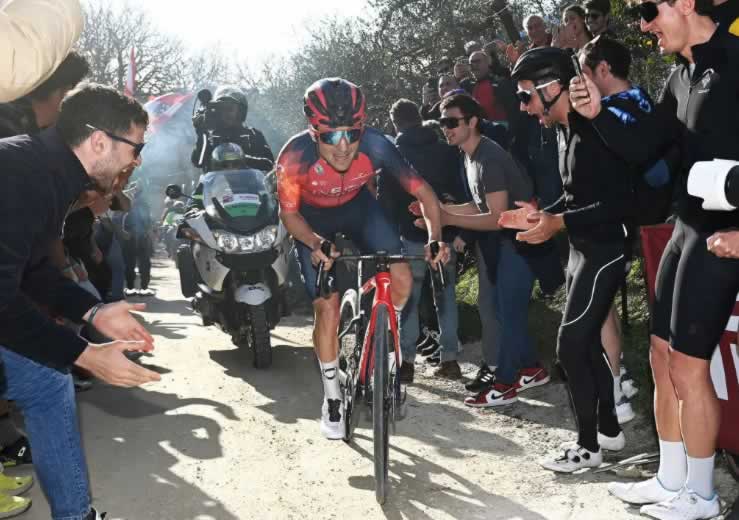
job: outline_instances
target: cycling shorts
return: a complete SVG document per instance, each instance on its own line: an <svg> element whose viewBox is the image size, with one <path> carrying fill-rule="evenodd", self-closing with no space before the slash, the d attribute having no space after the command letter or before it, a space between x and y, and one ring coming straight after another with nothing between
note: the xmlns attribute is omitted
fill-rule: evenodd
<svg viewBox="0 0 739 520"><path fill-rule="evenodd" d="M661 259L656 279L655 298L652 314L651 333L668 342L674 350L693 357L710 360L731 315L739 288L739 260L718 257L707 250L707 239L713 234L699 232L678 219L674 230Z"/></svg>
<svg viewBox="0 0 739 520"><path fill-rule="evenodd" d="M387 215L379 203L365 187L354 199L338 207L318 208L302 203L299 210L301 215L316 233L333 242L337 233L345 234L363 254L371 254L381 250L393 254L401 253L402 246L397 225ZM311 301L317 299L316 284L318 269L311 262L311 249L301 242L296 241L295 251L300 269L302 279ZM338 289L334 283L334 291Z"/></svg>

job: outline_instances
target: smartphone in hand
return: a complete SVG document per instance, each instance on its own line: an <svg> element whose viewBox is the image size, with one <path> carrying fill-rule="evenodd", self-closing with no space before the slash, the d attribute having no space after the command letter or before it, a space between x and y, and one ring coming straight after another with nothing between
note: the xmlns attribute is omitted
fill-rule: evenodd
<svg viewBox="0 0 739 520"><path fill-rule="evenodd" d="M581 81L582 85L586 85L585 80L583 74L582 68L579 61L578 54L574 53L571 58L575 72L577 76ZM587 101L590 102L590 96L589 91L586 87Z"/></svg>

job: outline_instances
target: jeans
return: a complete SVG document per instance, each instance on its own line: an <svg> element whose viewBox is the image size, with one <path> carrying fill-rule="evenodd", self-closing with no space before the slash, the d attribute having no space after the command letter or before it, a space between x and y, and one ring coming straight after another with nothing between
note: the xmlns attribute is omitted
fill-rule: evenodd
<svg viewBox="0 0 739 520"><path fill-rule="evenodd" d="M454 268L456 261L456 254L453 250L445 274L447 275L445 288L442 293L434 296L434 302L440 330L441 362L454 361L458 359L458 313L455 290L456 282L456 272ZM421 295L423 282L428 270L427 263L414 261L410 262L413 278L413 286L411 294L401 314L401 326L400 337L402 356L403 360L413 363L416 353L416 340L419 335L419 316L418 307ZM403 253L411 255L422 255L424 251L424 243L412 241L401 238L403 245Z"/></svg>
<svg viewBox="0 0 739 520"><path fill-rule="evenodd" d="M538 360L528 328L528 316L529 304L534 282L534 276L525 258L517 252L513 243L507 239L502 239L500 245L497 270L497 280L494 290L496 307L500 324L500 345L498 351L498 367L496 371L496 379L503 384L513 384L517 377L519 369L538 366Z"/></svg>
<svg viewBox="0 0 739 520"><path fill-rule="evenodd" d="M75 393L71 375L39 364L0 345L0 357L4 366L7 387L3 398L13 400L24 416L26 429L33 456L34 467L42 489L50 505L53 520L84 520L91 510L91 503L87 465L83 451L76 408Z"/></svg>
<svg viewBox="0 0 739 520"><path fill-rule="evenodd" d="M478 310L480 317L482 333L481 344L483 363L489 366L497 366L498 362L498 346L500 343L500 324L497 313L495 297L494 293L495 287L490 281L485 263L479 248L477 246L478 278Z"/></svg>

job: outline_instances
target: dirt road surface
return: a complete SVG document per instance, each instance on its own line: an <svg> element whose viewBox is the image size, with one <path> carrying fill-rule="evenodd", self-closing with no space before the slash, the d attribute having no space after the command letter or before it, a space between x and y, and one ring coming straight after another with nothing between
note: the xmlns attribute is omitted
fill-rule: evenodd
<svg viewBox="0 0 739 520"><path fill-rule="evenodd" d="M416 383L409 388L409 417L400 423L391 439L390 474L392 492L384 508L375 503L371 435L367 419L362 422L355 443L323 440L317 428L322 389L311 346L309 316L292 315L273 331L274 367L263 372L253 369L249 353L235 349L226 335L211 327L204 327L180 294L177 272L168 260L155 261L153 288L157 290L145 316L156 339L156 353L142 362L163 374L162 382L131 391L100 384L78 396L84 441L90 467L94 504L114 519L151 520L330 519L509 519L534 520L555 519L614 520L640 517L636 508L628 508L607 494L607 482L620 477L587 473L560 477L538 467L537 460L573 437L574 424L562 382L527 391L520 402L502 410L473 410L463 406L464 385L440 381L418 360ZM626 426L628 445L623 457L654 449L648 420L640 420ZM23 520L47 520L50 512L38 485L29 493L35 503ZM466 345L462 370L473 378L480 345ZM736 495L736 485L723 470L718 473L719 491L727 501ZM20 467L9 473L22 475L31 469Z"/></svg>

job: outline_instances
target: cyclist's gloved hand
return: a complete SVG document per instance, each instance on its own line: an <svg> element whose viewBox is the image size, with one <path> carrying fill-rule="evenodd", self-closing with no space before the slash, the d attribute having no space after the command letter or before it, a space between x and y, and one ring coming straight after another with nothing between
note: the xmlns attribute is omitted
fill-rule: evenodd
<svg viewBox="0 0 739 520"><path fill-rule="evenodd" d="M424 247L426 260L431 265L432 269L437 270L439 263L446 264L450 259L450 252L449 245L441 241L436 241L439 247L438 253L434 256L431 249L432 240Z"/></svg>
<svg viewBox="0 0 739 520"><path fill-rule="evenodd" d="M334 259L340 256L340 254L336 249L334 244L330 242L330 254L326 255L322 250L323 243L328 241L323 240L311 251L311 261L314 266L318 266L322 261L324 264L324 270L327 271L331 269Z"/></svg>
<svg viewBox="0 0 739 520"><path fill-rule="evenodd" d="M662 159L661 159L651 167L644 175L644 179L649 186L653 188L658 188L667 184L670 180L670 172L667 163Z"/></svg>

